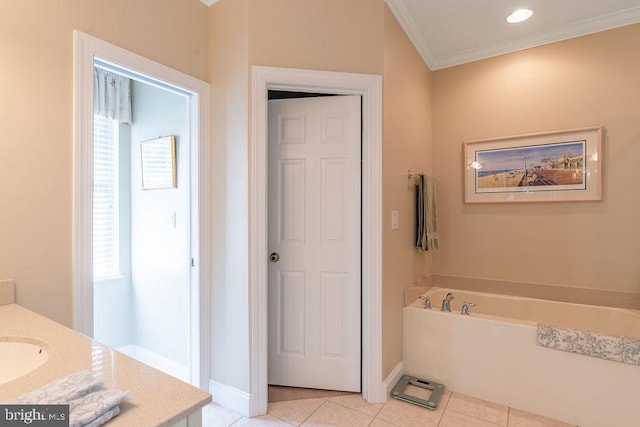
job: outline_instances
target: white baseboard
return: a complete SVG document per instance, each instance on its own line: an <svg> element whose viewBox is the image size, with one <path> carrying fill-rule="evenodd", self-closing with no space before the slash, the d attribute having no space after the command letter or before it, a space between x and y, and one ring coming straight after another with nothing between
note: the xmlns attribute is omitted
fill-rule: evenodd
<svg viewBox="0 0 640 427"><path fill-rule="evenodd" d="M405 369L405 365L403 361L398 364L384 381L380 381L375 384L369 384L366 397L367 402L372 403L383 403L387 402L391 391L397 382L404 373Z"/></svg>
<svg viewBox="0 0 640 427"><path fill-rule="evenodd" d="M375 383L370 383L366 390L366 396L363 389L363 395L368 403L376 404L377 403L385 403L387 400L388 394L382 381L378 381Z"/></svg>
<svg viewBox="0 0 640 427"><path fill-rule="evenodd" d="M221 406L234 411L246 417L252 416L250 413L250 403L251 397L250 393L245 392L236 388L220 383L210 379L209 382L209 392L211 393L213 402Z"/></svg>
<svg viewBox="0 0 640 427"><path fill-rule="evenodd" d="M396 366L386 379L382 382L386 391L386 397L388 398L393 388L405 372L405 363L406 362L402 361L396 365Z"/></svg>
<svg viewBox="0 0 640 427"><path fill-rule="evenodd" d="M167 374L186 382L189 382L189 375L187 366L181 364L173 360L140 346L133 344L129 344L117 348L117 350L132 358L157 369Z"/></svg>
<svg viewBox="0 0 640 427"><path fill-rule="evenodd" d="M213 380L209 380L209 391L212 395L213 402L219 405L232 410L246 417L250 417L263 414L251 414L251 394L227 385L217 382ZM400 362L383 382L378 392L368 400L374 403L383 403L387 401L393 388L405 371L405 366L404 362Z"/></svg>

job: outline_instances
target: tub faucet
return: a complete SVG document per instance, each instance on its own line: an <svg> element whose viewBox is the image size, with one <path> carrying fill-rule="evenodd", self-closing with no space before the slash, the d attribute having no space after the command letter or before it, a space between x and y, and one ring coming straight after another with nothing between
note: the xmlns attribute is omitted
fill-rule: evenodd
<svg viewBox="0 0 640 427"><path fill-rule="evenodd" d="M450 303L451 300L455 298L454 297L452 293L448 293L445 298L442 302L441 311L446 312L451 312Z"/></svg>
<svg viewBox="0 0 640 427"><path fill-rule="evenodd" d="M467 302L465 301L462 306L461 314L464 315L469 315L469 307L471 307L475 306L475 304L471 302Z"/></svg>
<svg viewBox="0 0 640 427"><path fill-rule="evenodd" d="M432 309L431 300L429 296L420 296L419 298L423 300L424 300L424 308L427 309Z"/></svg>

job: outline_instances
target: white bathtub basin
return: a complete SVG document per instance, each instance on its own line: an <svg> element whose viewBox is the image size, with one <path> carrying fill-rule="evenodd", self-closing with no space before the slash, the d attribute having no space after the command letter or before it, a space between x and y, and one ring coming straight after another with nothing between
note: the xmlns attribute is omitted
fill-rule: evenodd
<svg viewBox="0 0 640 427"><path fill-rule="evenodd" d="M36 369L46 362L49 356L44 344L39 342L21 338L0 337L0 385L16 379Z"/></svg>
<svg viewBox="0 0 640 427"><path fill-rule="evenodd" d="M433 287L426 293L432 300L433 310L424 309L424 301L418 300L403 309L403 356L406 374L444 384L450 390L584 427L638 427L638 385L640 381L640 366L598 358L607 354L610 346L619 346L631 356L640 351L631 341L640 338L640 312L635 310L585 305ZM579 340L587 355L553 349L537 344L537 322L580 331L590 331L612 336L626 337L615 345L588 334ZM454 296L450 313L439 311L440 303L450 291ZM460 314L463 301L476 303L469 316Z"/></svg>

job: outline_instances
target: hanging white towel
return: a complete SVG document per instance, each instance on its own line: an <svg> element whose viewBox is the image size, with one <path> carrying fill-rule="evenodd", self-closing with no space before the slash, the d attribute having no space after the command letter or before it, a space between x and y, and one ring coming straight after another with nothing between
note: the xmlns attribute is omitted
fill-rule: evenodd
<svg viewBox="0 0 640 427"><path fill-rule="evenodd" d="M103 381L96 379L90 372L80 371L58 379L53 382L33 391L5 402L9 404L54 404L69 405L69 427L92 426L99 426L120 413L118 405L122 400L127 400L131 398L130 393L106 387Z"/></svg>
<svg viewBox="0 0 640 427"><path fill-rule="evenodd" d="M438 239L437 214L436 201L436 181L433 177L421 175L419 177L419 181L417 189L417 237L416 248L420 251L426 251L438 249L439 244Z"/></svg>

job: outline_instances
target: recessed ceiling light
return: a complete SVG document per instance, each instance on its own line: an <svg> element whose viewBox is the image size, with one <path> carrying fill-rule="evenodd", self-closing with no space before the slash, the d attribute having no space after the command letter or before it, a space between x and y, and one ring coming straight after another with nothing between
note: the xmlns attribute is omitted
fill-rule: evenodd
<svg viewBox="0 0 640 427"><path fill-rule="evenodd" d="M519 9L510 14L505 20L509 23L518 23L524 21L528 19L533 15L533 11L530 9Z"/></svg>

